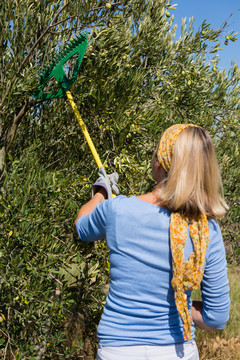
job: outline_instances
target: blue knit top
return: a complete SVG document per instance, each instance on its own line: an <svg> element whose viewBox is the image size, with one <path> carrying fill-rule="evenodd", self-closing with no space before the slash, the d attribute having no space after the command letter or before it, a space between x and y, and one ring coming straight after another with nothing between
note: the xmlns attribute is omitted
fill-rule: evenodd
<svg viewBox="0 0 240 360"><path fill-rule="evenodd" d="M97 206L91 214L80 217L76 225L80 239L85 242L99 240L106 237L108 246L110 250L110 287L106 302L97 332L100 345L105 346L160 345L172 345L184 342L182 324L174 300L174 291L171 285L172 273L172 267L169 230L171 212L164 208L143 201L134 196L129 198L121 195L113 199L107 200ZM229 317L229 308L230 304L225 252L219 225L213 220L209 220L209 243L207 251L204 274L201 286L203 305L203 319L208 326L218 329L223 329ZM194 249L188 232L185 248L185 261ZM191 309L191 291L186 292L189 308ZM192 339L194 339L194 324L192 323Z"/></svg>

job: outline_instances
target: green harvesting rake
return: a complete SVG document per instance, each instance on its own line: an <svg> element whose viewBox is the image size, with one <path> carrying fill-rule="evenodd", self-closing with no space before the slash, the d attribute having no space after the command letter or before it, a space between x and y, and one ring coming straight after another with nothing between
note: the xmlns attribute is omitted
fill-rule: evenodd
<svg viewBox="0 0 240 360"><path fill-rule="evenodd" d="M77 38L73 40L68 44L64 48L47 67L46 66L41 74L40 73L39 85L33 93L36 99L45 99L59 98L65 95L67 96L83 133L87 141L91 151L99 169L104 166L102 163L85 125L74 101L72 95L70 91L70 87L74 82L78 74L79 69L85 52L88 45L88 38L86 34L80 34ZM76 54L78 55L74 69L71 78L68 78L64 70L64 66L68 60L75 56ZM44 89L49 82L53 78L55 78L59 85L58 91L44 92Z"/></svg>

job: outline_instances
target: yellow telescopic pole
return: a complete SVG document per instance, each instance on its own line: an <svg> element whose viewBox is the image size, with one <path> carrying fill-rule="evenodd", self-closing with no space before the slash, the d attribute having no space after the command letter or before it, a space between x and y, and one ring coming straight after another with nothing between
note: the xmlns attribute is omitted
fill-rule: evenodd
<svg viewBox="0 0 240 360"><path fill-rule="evenodd" d="M95 160L99 169L102 167L103 167L103 165L98 154L94 145L89 134L85 124L82 118L74 101L70 91L68 90L67 89L66 93L72 108L78 121L82 131L87 141L92 153ZM112 193L112 197L114 197L117 195L113 194Z"/></svg>
<svg viewBox="0 0 240 360"><path fill-rule="evenodd" d="M102 167L103 167L103 165L98 154L94 145L89 134L85 124L83 121L81 116L73 99L71 92L68 90L67 89L66 93L72 108L78 121L82 131L87 141L91 151L99 169Z"/></svg>

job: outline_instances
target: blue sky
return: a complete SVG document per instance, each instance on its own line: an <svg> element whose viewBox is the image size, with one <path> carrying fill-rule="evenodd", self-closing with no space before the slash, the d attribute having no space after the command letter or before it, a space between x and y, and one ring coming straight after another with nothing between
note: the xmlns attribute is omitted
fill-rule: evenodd
<svg viewBox="0 0 240 360"><path fill-rule="evenodd" d="M177 39L181 30L182 18L186 17L188 24L188 19L192 17L194 18L194 29L198 30L202 22L206 19L208 23L212 25L212 27L216 29L221 26L230 15L240 8L240 0L173 0L171 4L177 3L176 10L170 12L175 15L174 24L178 24ZM220 68L224 68L228 71L231 65L232 60L234 60L240 68L240 9L228 21L229 26L225 29L226 33L231 30L238 33L236 42L229 42L228 46L224 45L224 37L221 46L224 49L219 52L220 61L218 67Z"/></svg>

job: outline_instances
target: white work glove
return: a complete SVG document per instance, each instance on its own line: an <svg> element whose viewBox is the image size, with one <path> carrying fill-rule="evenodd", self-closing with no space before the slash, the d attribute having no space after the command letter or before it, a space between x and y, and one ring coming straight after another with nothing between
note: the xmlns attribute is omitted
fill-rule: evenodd
<svg viewBox="0 0 240 360"><path fill-rule="evenodd" d="M91 193L91 197L93 197L97 191L98 187L103 187L106 191L107 195L107 199L111 199L112 197L112 193L116 194L114 195L118 195L121 193L120 192L117 186L119 176L117 172L115 172L109 175L107 175L103 167L102 166L99 170L99 177L96 182L92 185Z"/></svg>

